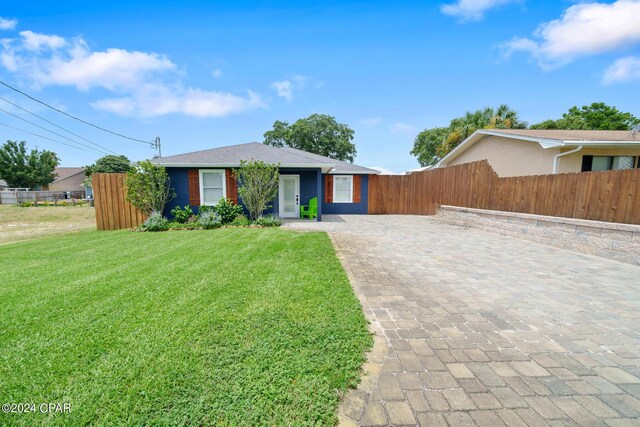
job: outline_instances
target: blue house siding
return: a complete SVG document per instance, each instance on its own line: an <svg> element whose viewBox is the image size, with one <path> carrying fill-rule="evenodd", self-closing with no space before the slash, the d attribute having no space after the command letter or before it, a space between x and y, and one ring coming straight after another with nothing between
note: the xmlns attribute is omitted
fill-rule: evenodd
<svg viewBox="0 0 640 427"><path fill-rule="evenodd" d="M317 196L319 201L321 200L323 194L317 194L317 174L321 171L318 169L297 169L283 168L279 171L281 175L291 174L300 176L300 205L308 205L310 199ZM273 206L269 213L278 212L279 194L278 194L272 204Z"/></svg>
<svg viewBox="0 0 640 427"><path fill-rule="evenodd" d="M176 191L176 197L166 205L163 213L167 218L172 218L171 211L174 207L179 206L183 207L189 204L188 168L172 168L168 167L166 170L170 178L171 186ZM300 176L300 205L307 205L310 199L317 196L320 201L322 198L322 193L317 195L318 181L318 177L320 173L320 169L301 169L281 168L280 174L296 174ZM278 206L279 194L275 198L272 202L272 207L266 210L264 214L272 214L278 212ZM246 215L248 212L242 201L240 195L238 195L238 204L242 206ZM198 207L192 206L193 211L197 214Z"/></svg>
<svg viewBox="0 0 640 427"><path fill-rule="evenodd" d="M322 181L322 212L325 214L368 214L368 175L361 175L361 199L360 203L324 203L324 195L325 189L324 178Z"/></svg>
<svg viewBox="0 0 640 427"><path fill-rule="evenodd" d="M171 211L175 206L179 206L184 207L185 205L189 205L188 173L188 168L166 168L167 174L169 175L171 188L175 189L176 197L166 205L163 213L167 218L172 218ZM193 209L196 214L198 209Z"/></svg>

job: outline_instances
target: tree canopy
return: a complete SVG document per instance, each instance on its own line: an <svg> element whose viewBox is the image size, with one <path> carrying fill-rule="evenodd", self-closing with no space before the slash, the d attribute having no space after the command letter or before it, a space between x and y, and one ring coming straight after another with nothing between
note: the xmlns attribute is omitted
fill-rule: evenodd
<svg viewBox="0 0 640 427"><path fill-rule="evenodd" d="M92 165L84 167L86 176L90 176L94 173L125 173L131 170L132 168L130 160L125 155L107 155L100 158Z"/></svg>
<svg viewBox="0 0 640 427"><path fill-rule="evenodd" d="M46 186L55 180L55 168L59 165L60 161L57 155L53 152L46 150L40 151L36 149L27 152L26 141L16 141L8 140L0 149L0 178L7 181L8 185L12 187L28 188L33 189L39 186Z"/></svg>
<svg viewBox="0 0 640 427"><path fill-rule="evenodd" d="M562 118L555 120L551 119L532 125L530 129L565 129L588 130L630 130L635 126L640 125L640 119L628 112L623 112L602 102L598 102L583 106L579 108L576 106L571 107L568 112L563 114Z"/></svg>
<svg viewBox="0 0 640 427"><path fill-rule="evenodd" d="M451 120L449 126L426 129L416 136L411 154L416 156L421 166L433 165L452 150L465 139L478 129L485 129L526 128L527 123L520 120L516 111L505 104L501 104L498 108L488 107L471 112L466 112L465 115Z"/></svg>
<svg viewBox="0 0 640 427"><path fill-rule="evenodd" d="M276 121L272 129L264 133L264 144L280 147L287 146L343 161L353 162L356 155L356 147L352 142L355 132L346 124L338 123L333 116L322 114L313 114L306 118L300 119L291 125L287 122L281 121Z"/></svg>

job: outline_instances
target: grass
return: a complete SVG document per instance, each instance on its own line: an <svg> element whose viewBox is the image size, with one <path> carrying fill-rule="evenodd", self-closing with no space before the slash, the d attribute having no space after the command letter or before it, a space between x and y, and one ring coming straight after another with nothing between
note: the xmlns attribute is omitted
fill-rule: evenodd
<svg viewBox="0 0 640 427"><path fill-rule="evenodd" d="M70 414L0 414L0 425L333 425L340 393L357 384L364 351L372 344L364 316L329 240L325 233L299 233L278 229L233 229L147 233L93 231L0 246L0 264L4 266L0 289L0 402L71 403Z"/></svg>
<svg viewBox="0 0 640 427"><path fill-rule="evenodd" d="M11 243L28 240L45 236L65 234L82 230L95 229L95 212L93 208L84 206L68 207L19 207L15 205L0 205L0 244Z"/></svg>

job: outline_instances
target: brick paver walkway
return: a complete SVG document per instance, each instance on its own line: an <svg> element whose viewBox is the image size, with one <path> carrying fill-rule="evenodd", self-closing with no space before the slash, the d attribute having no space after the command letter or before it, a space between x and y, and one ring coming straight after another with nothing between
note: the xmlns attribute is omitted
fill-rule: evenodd
<svg viewBox="0 0 640 427"><path fill-rule="evenodd" d="M339 411L342 425L479 425L483 426L590 425L640 425L640 267L480 231L444 225L431 218L408 216L328 216L323 223L288 223L286 227L328 230L377 338L360 386L345 398Z"/></svg>

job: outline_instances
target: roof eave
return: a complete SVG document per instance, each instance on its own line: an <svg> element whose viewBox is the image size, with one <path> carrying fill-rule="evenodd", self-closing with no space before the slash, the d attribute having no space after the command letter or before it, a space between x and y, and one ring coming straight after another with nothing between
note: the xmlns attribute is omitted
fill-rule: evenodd
<svg viewBox="0 0 640 427"><path fill-rule="evenodd" d="M179 163L155 161L151 161L156 165L166 167L181 167L204 168L234 168L241 167L240 163ZM333 164L301 164L285 163L281 163L277 165L281 168L332 168L336 166Z"/></svg>

